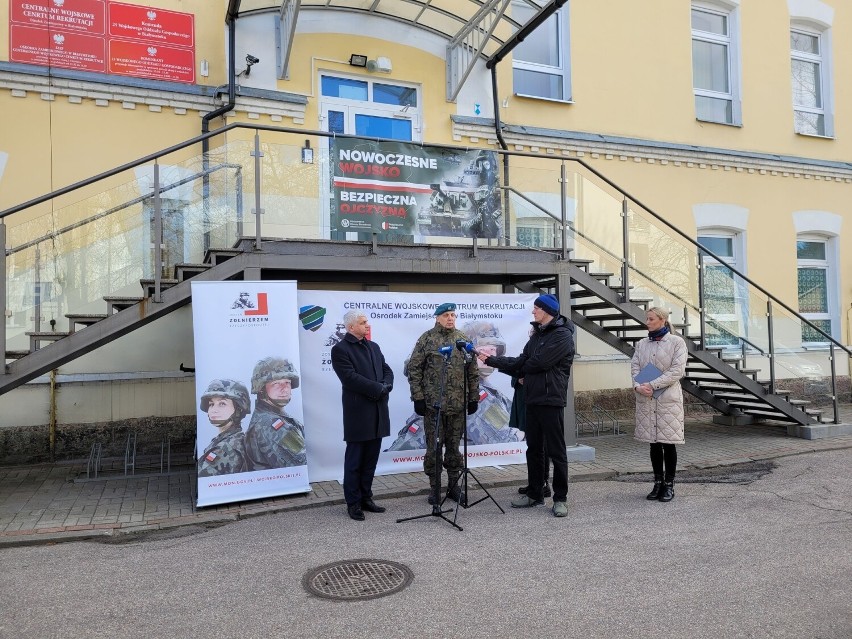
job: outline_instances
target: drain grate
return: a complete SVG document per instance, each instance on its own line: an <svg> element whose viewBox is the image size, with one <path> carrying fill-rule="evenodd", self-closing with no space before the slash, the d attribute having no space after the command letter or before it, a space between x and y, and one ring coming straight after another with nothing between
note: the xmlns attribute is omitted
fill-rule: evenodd
<svg viewBox="0 0 852 639"><path fill-rule="evenodd" d="M310 593L326 599L341 600L361 600L377 598L401 591L411 583L414 575L408 567L397 562L373 559L356 559L339 561L321 566L306 573L302 580L303 586Z"/></svg>

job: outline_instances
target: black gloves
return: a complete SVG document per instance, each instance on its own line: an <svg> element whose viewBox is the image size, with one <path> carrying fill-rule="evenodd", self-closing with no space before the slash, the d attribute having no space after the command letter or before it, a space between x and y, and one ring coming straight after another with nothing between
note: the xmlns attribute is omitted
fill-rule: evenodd
<svg viewBox="0 0 852 639"><path fill-rule="evenodd" d="M426 409L426 405L424 400L414 400L414 410L417 415L424 416Z"/></svg>
<svg viewBox="0 0 852 639"><path fill-rule="evenodd" d="M380 394L380 398L383 398L388 396L392 389L391 385L386 384L382 384L382 390Z"/></svg>
<svg viewBox="0 0 852 639"><path fill-rule="evenodd" d="M469 401L467 404L467 413L468 415L472 415L476 413L478 409L478 401L474 400L473 401Z"/></svg>

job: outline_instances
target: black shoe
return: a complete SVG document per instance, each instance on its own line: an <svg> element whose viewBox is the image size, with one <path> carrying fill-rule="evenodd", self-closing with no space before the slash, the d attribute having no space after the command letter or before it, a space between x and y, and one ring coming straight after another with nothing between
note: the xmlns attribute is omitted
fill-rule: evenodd
<svg viewBox="0 0 852 639"><path fill-rule="evenodd" d="M460 486L456 485L447 491L446 496L449 499L454 501L458 503L464 503L464 492Z"/></svg>
<svg viewBox="0 0 852 639"><path fill-rule="evenodd" d="M660 479L660 481L654 481L653 487L646 497L647 500L655 500L659 499L663 487L663 483Z"/></svg>
<svg viewBox="0 0 852 639"><path fill-rule="evenodd" d="M376 504L373 499L371 499L362 501L361 505L361 509L364 511L374 513L382 513L386 511L386 508Z"/></svg>
<svg viewBox="0 0 852 639"><path fill-rule="evenodd" d="M672 500L674 496L673 482L667 481L663 485L662 490L658 498L659 501L664 502L668 502Z"/></svg>
<svg viewBox="0 0 852 639"><path fill-rule="evenodd" d="M551 497L552 493L550 486L546 483L542 490L542 497L545 498ZM528 493L529 486L523 486L518 489L518 493L524 495Z"/></svg>
<svg viewBox="0 0 852 639"><path fill-rule="evenodd" d="M357 521L364 521L365 519L364 513L359 505L353 505L347 507L348 513L350 518Z"/></svg>

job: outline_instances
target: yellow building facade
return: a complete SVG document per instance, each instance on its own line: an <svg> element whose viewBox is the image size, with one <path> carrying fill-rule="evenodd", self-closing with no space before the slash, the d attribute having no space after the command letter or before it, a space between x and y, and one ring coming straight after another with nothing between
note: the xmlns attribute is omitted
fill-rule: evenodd
<svg viewBox="0 0 852 639"><path fill-rule="evenodd" d="M500 20L491 26L476 2L330 1L138 0L136 8L192 16L194 82L182 82L21 62L16 42L21 24L14 0L0 9L0 91L0 210L5 210L202 134L204 116L227 106L231 79L229 22L233 22L234 107L209 120L210 131L233 123L286 128L290 133L260 132L266 161L263 178L270 235L328 239L322 165L297 162L305 143L322 158L328 143L313 131L470 148L505 149L516 154L508 181L531 201L566 215L576 228L596 233L588 246L577 235L574 254L595 253L615 272L622 244L624 199L633 232L650 238L670 224L673 240L650 239L633 244L634 257L652 281L685 266L680 253L691 239L713 254L704 260L720 313L713 339L724 348L742 345L724 327L761 324L765 290L843 345L852 344L852 211L852 8L839 0L568 1L497 63L494 77L485 62L496 49L552 3L530 0L485 3ZM0 396L3 426L39 426L51 419L70 424L195 414L192 376L178 372L178 364L193 362L191 316L185 308L60 367L58 399L45 376ZM21 242L86 215L80 202L128 200L151 170L131 169L7 216L7 236ZM630 382L624 356L581 331L574 379L577 392L625 388ZM254 130L238 129L209 140L210 156L224 168L214 179L224 209L234 203L235 165L252 157ZM520 201L507 214L505 245L543 247L555 232L550 219ZM823 367L829 342L818 331L796 324L785 343L788 350ZM201 142L163 157L161 171L179 177L206 168ZM476 19L476 31L493 29L491 44L465 67L465 27ZM7 318L7 341L22 339L34 320L25 311ZM249 219L255 180L249 168L239 173L242 208ZM671 301L674 320L695 323L694 313ZM64 0L65 10L104 5L100 0ZM140 203L124 221L130 234L144 205ZM500 290L454 283L448 290ZM848 376L848 357L838 356L839 374ZM57 9L56 0L22 3ZM19 286L7 264L7 289ZM71 242L83 247L95 240L82 235ZM732 272L741 273L760 288L742 282ZM179 240L188 244L189 226Z"/></svg>

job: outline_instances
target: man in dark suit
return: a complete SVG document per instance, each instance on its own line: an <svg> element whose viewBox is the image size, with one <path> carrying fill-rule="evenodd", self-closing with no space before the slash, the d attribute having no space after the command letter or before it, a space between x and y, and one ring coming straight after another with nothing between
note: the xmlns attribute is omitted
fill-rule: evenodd
<svg viewBox="0 0 852 639"><path fill-rule="evenodd" d="M369 339L370 327L364 312L352 309L345 314L343 321L347 331L343 339L332 347L331 354L332 367L342 383L343 426L346 445L343 488L349 516L356 521L364 521L364 511L378 513L384 512L385 508L376 504L373 499L372 484L378 460L382 438L390 435L390 423L388 407L388 398L393 386L393 372L386 362L378 345Z"/></svg>

